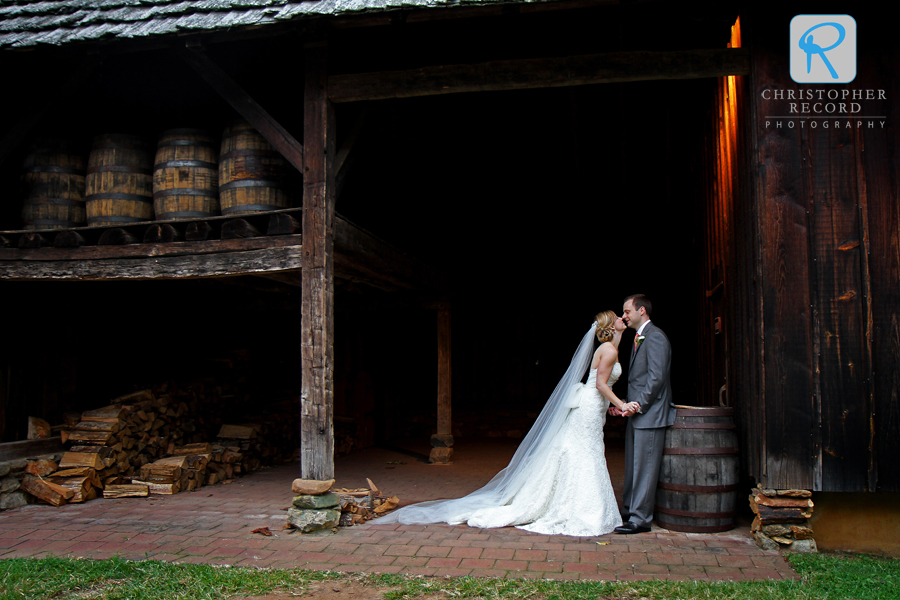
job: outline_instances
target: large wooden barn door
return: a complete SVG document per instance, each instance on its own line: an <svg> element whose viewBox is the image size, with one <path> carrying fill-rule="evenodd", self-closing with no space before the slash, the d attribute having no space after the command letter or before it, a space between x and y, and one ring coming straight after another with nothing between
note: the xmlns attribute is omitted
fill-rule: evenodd
<svg viewBox="0 0 900 600"><path fill-rule="evenodd" d="M701 366L698 403L705 406L731 405L741 381L729 381L729 368L740 359L730 353L735 344L743 335L743 317L737 309L742 295L736 276L740 270L747 267L742 246L746 241L738 237L742 166L741 151L743 137L740 127L743 81L740 76L718 77L706 129L702 159L703 183L703 202L698 229L701 233L700 280L704 283L702 287L699 349ZM731 47L740 47L740 21L732 29Z"/></svg>

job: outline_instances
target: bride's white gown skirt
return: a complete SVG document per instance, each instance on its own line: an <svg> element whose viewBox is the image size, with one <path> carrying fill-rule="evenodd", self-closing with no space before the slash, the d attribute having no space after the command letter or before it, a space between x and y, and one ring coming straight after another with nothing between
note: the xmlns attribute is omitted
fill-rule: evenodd
<svg viewBox="0 0 900 600"><path fill-rule="evenodd" d="M433 522L462 523L481 528L515 526L535 533L580 536L596 536L609 533L622 523L606 464L603 431L608 403L596 390L596 370L591 370L586 384L577 384L577 408L570 408L557 434L534 455L521 475L523 481L511 498L501 499L488 491L490 485L460 499L429 502L406 507L379 520L380 522L425 523ZM610 386L621 375L621 367L617 363L610 378Z"/></svg>

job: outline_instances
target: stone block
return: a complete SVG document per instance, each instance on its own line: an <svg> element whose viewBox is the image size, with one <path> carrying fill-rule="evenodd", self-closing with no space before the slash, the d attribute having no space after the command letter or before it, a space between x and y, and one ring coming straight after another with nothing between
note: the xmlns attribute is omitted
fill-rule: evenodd
<svg viewBox="0 0 900 600"><path fill-rule="evenodd" d="M756 532L753 534L757 546L764 550L777 550L780 548L779 544L769 538L765 535L760 532Z"/></svg>
<svg viewBox="0 0 900 600"><path fill-rule="evenodd" d="M302 509L321 509L330 508L338 506L340 502L340 498L338 494L331 492L319 495L299 495L294 498L292 503L295 508Z"/></svg>
<svg viewBox="0 0 900 600"><path fill-rule="evenodd" d="M334 484L334 479L321 481L317 480L313 480L295 479L292 484L292 491L297 494L304 495L318 495L326 493Z"/></svg>
<svg viewBox="0 0 900 600"><path fill-rule="evenodd" d="M20 481L18 477L10 476L0 479L0 493L7 493L12 492L20 488Z"/></svg>
<svg viewBox="0 0 900 600"><path fill-rule="evenodd" d="M446 434L433 434L431 437L431 443L432 447L437 448L447 448L452 447L454 443L454 439L452 435Z"/></svg>
<svg viewBox="0 0 900 600"><path fill-rule="evenodd" d="M4 494L0 494L0 510L7 510L21 507L27 505L29 502L29 496L21 491L15 491Z"/></svg>
<svg viewBox="0 0 900 600"><path fill-rule="evenodd" d="M288 523L302 532L306 533L318 530L337 527L341 515L340 510L334 509L323 509L319 510L305 509L297 509L292 507L288 511L287 517Z"/></svg>
<svg viewBox="0 0 900 600"><path fill-rule="evenodd" d="M807 539L795 540L793 544L789 547L792 552L805 553L813 553L817 552L817 546L815 540L811 538Z"/></svg>
<svg viewBox="0 0 900 600"><path fill-rule="evenodd" d="M449 463L453 455L453 448L432 448L430 453L429 462L436 464L444 464Z"/></svg>

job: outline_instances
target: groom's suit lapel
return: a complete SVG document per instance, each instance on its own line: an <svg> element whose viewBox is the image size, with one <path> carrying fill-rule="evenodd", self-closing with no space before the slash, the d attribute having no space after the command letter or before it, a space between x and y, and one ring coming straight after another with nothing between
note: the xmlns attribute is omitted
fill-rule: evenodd
<svg viewBox="0 0 900 600"><path fill-rule="evenodd" d="M629 367L633 366L636 356L640 349L643 344L640 344L635 350L633 347L633 350L630 362ZM647 324L642 335L646 338L646 336L650 333L653 326L652 322ZM640 336L636 335L635 339Z"/></svg>

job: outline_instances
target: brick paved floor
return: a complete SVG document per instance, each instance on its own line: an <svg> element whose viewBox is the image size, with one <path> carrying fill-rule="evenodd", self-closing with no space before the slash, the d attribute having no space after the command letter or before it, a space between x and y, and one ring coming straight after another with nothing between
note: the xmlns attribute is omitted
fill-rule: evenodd
<svg viewBox="0 0 900 600"><path fill-rule="evenodd" d="M587 538L535 534L513 528L487 529L442 525L416 526L379 525L377 519L361 526L311 534L289 533L281 529L291 499L290 482L299 475L297 463L259 471L229 484L204 487L194 492L140 499L97 500L56 508L38 504L0 513L0 558L55 556L106 558L117 555L130 559L155 559L168 561L281 568L296 567L324 570L434 575L623 580L658 579L774 579L798 577L777 551L762 551L752 543L747 525L722 534L683 534L656 528L649 533L627 536L615 535ZM459 440L453 465L427 465L424 446L369 450L336 460L337 487L364 487L368 476L385 492L398 495L404 504L430 499L458 496L478 488L509 461L516 443L505 440ZM620 495L623 456L619 443L608 443L608 458L616 492ZM266 525L275 533L268 538L250 531Z"/></svg>

